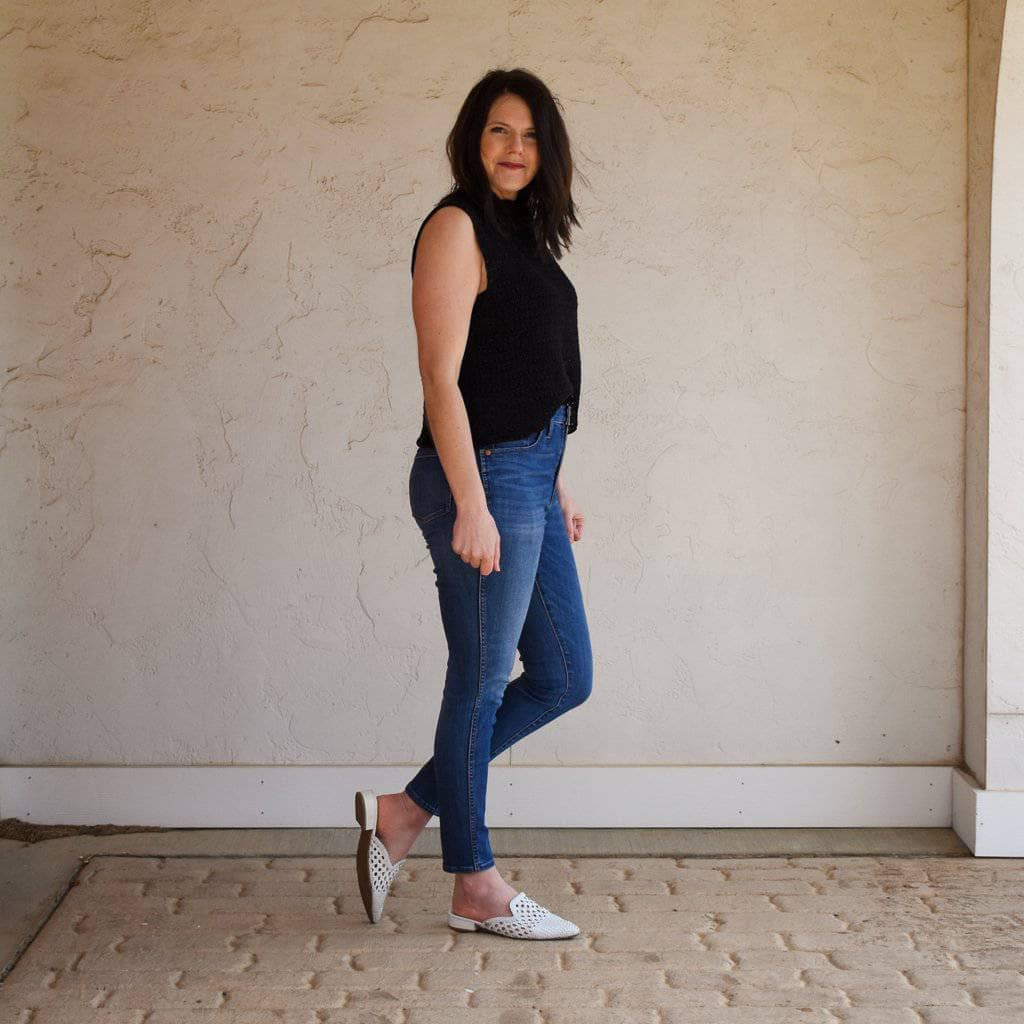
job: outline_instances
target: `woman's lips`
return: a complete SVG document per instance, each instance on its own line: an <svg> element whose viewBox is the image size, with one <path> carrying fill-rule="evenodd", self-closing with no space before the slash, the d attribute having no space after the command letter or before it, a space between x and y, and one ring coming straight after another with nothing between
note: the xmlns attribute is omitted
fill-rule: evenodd
<svg viewBox="0 0 1024 1024"><path fill-rule="evenodd" d="M521 165L504 162L500 162L499 165L510 169L523 169L525 165Z"/></svg>

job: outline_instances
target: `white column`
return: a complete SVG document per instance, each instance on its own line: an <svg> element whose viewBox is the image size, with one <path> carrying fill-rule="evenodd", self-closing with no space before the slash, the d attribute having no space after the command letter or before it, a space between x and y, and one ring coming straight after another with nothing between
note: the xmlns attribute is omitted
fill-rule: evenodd
<svg viewBox="0 0 1024 1024"><path fill-rule="evenodd" d="M988 317L971 314L968 328L968 399L965 666L965 772L955 772L953 800L954 827L977 856L1024 856L1024 201L1024 0L1006 0L991 146L991 213L987 224L970 234L975 250L968 264L980 272L969 292L969 304L987 303ZM984 207L983 160L972 165L971 197L976 210ZM978 3L979 25L999 7ZM985 150L978 134L972 131L972 150ZM972 33L971 43L984 51L985 39ZM978 285L988 271L989 295ZM990 235L986 260L984 226ZM984 83L972 84L984 96ZM982 102L969 108L981 114Z"/></svg>

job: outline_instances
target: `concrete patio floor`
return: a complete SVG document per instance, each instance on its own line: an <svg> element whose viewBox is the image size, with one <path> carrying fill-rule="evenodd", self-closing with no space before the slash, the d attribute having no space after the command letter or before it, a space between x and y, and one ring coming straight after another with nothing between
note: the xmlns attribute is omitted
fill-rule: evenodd
<svg viewBox="0 0 1024 1024"><path fill-rule="evenodd" d="M787 829L491 830L498 865L511 883L581 926L581 936L567 940L525 943L486 933L457 933L445 924L452 879L440 870L437 829L423 834L395 885L377 926L366 921L355 878L356 829L186 830L71 836L28 843L0 839L0 1024L337 1024L458 1024L467 1020L514 1024L805 1024L1007 1024L1024 1020L1024 859L976 858L946 829Z"/></svg>

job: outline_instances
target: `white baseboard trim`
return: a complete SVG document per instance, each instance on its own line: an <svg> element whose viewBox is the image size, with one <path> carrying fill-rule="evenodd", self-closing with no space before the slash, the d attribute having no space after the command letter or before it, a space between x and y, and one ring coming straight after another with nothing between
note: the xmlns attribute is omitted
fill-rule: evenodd
<svg viewBox="0 0 1024 1024"><path fill-rule="evenodd" d="M489 827L696 828L777 827L954 827L968 845L975 848L953 818L953 768L949 766L738 766L650 767L490 766L486 822ZM38 824L98 825L105 824L190 828L354 827L353 794L358 789L397 793L419 768L415 766L248 766L0 767L0 815ZM1002 849L1015 846L1014 856L1024 854L1019 825L1024 794L983 794L997 798L1014 796L1018 828L998 827L992 814L970 816L972 838L984 829L987 843L1001 834ZM999 802L1009 815L1011 803Z"/></svg>
<svg viewBox="0 0 1024 1024"><path fill-rule="evenodd" d="M952 774L953 828L976 857L1024 857L1024 791L1010 791L988 790L982 788L970 774L956 767Z"/></svg>

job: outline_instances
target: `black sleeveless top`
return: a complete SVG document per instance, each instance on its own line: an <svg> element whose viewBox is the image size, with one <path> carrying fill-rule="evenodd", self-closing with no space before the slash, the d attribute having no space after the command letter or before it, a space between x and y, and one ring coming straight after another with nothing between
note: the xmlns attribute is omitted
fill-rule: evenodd
<svg viewBox="0 0 1024 1024"><path fill-rule="evenodd" d="M487 222L483 209L459 187L440 200L421 223L413 247L411 269L415 266L416 247L426 222L442 206L457 205L470 216L485 263L487 286L474 302L458 384L464 400L475 448L524 437L543 428L562 403L570 403L567 432L576 431L581 379L577 318L577 296L574 286L551 254L537 255L522 193L511 201L494 195L496 212L511 229L506 239ZM420 447L434 448L424 402L421 431L415 443Z"/></svg>

